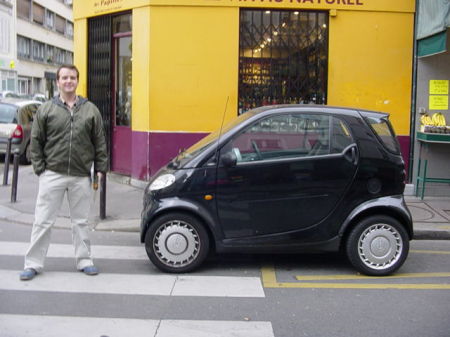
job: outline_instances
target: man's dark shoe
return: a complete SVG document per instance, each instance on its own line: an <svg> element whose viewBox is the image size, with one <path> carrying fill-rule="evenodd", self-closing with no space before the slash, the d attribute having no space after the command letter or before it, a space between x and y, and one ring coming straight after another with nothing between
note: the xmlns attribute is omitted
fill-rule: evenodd
<svg viewBox="0 0 450 337"><path fill-rule="evenodd" d="M20 274L20 280L24 281L33 279L37 274L37 271L35 269L31 268L27 268L22 272Z"/></svg>
<svg viewBox="0 0 450 337"><path fill-rule="evenodd" d="M92 275L90 276L97 275L99 273L99 269L97 267L93 266L89 266L82 269L82 271L87 275Z"/></svg>

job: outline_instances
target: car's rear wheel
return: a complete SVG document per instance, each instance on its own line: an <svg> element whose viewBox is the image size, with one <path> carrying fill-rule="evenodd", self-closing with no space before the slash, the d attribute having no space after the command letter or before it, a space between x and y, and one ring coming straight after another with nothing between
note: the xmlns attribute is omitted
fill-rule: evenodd
<svg viewBox="0 0 450 337"><path fill-rule="evenodd" d="M209 249L209 240L208 235L202 223L196 218L190 215L182 213L170 213L160 217L151 223L145 238L145 245L147 253L150 259L156 267L165 272L178 273L191 271L200 265L206 259Z"/></svg>
<svg viewBox="0 0 450 337"><path fill-rule="evenodd" d="M383 276L391 274L401 267L407 257L409 250L409 240L408 235L404 227L396 220L388 216L383 216L371 216L359 222L349 234L346 244L346 253L348 258L354 267L359 271L367 275L378 276Z"/></svg>

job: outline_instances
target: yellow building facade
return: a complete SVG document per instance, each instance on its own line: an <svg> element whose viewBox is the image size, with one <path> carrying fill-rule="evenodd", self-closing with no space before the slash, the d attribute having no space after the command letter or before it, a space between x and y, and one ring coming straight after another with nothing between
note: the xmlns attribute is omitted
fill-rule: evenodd
<svg viewBox="0 0 450 337"><path fill-rule="evenodd" d="M75 63L80 69L80 93L97 103L103 100L106 105L98 104L107 125L110 140L111 170L145 181L183 148L188 146L208 133L219 128L223 120L228 121L247 109L257 105L284 103L313 103L369 109L389 113L401 144L405 161L409 160L415 0L138 0L76 0L74 4L75 34ZM298 15L310 21L303 27L300 18L280 48L270 47L282 34L281 29L295 21ZM309 65L300 67L296 63L302 50L309 50ZM95 83L110 70L102 90ZM126 111L129 121L118 122L119 111ZM322 38L320 50L311 48ZM244 27L244 18L250 18L249 28ZM104 37L97 43L94 38L97 34ZM308 85L302 85L304 76L308 76ZM107 33L101 33L102 25L106 27ZM297 48L298 52L290 53L290 48ZM293 38L307 42L298 44ZM250 59L251 67L244 66ZM127 19L116 18L122 15Z"/></svg>

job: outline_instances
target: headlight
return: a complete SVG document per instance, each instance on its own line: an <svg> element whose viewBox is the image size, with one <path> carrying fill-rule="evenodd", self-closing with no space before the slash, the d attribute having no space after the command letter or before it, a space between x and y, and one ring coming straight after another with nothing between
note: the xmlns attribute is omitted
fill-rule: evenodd
<svg viewBox="0 0 450 337"><path fill-rule="evenodd" d="M150 191L153 191L162 189L167 187L173 184L175 180L175 176L172 174L165 174L160 176L156 179L156 180L152 182L149 188Z"/></svg>

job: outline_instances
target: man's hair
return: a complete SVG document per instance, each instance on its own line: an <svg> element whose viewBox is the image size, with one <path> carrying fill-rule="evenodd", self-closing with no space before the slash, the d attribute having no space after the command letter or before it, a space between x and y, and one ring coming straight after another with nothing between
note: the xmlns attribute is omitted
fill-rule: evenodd
<svg viewBox="0 0 450 337"><path fill-rule="evenodd" d="M75 70L77 75L77 79L79 79L79 72L76 66L72 64L62 64L57 70L56 75L56 79L59 80L59 76L61 69L65 68L73 70Z"/></svg>

